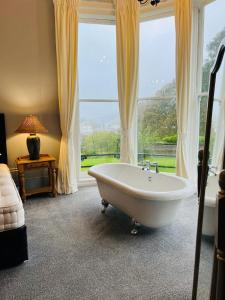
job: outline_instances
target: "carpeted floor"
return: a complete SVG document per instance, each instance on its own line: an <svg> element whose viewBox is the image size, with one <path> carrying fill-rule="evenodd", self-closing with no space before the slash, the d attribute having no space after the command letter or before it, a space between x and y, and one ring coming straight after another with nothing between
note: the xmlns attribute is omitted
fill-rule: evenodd
<svg viewBox="0 0 225 300"><path fill-rule="evenodd" d="M130 218L110 206L105 216L101 214L100 196L96 187L83 188L75 195L53 198L44 197L30 199L25 203L26 223L28 228L29 256L29 261L15 268L0 271L0 300L7 300L42 300L58 299L101 300L121 299L160 300L180 300L191 299L191 294L197 211L196 199L184 201L176 220L172 226L158 230L153 230L142 227L138 236L130 236ZM212 242L204 240L199 289L199 299L206 300L208 296L211 271Z"/></svg>

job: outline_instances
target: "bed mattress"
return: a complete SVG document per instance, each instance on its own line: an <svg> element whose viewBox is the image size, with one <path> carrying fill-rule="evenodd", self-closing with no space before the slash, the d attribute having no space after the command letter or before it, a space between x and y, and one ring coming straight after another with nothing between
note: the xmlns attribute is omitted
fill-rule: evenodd
<svg viewBox="0 0 225 300"><path fill-rule="evenodd" d="M14 229L18 228L24 225L25 221L24 220L24 211L22 202L19 194L8 168L6 164L0 164L0 232L3 231Z"/></svg>

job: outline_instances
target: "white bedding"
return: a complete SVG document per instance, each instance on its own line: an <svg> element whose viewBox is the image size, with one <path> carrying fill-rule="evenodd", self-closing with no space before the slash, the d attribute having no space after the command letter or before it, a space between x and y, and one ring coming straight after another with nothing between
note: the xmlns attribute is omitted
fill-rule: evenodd
<svg viewBox="0 0 225 300"><path fill-rule="evenodd" d="M18 228L24 225L25 220L24 219L24 211L22 202L18 192L7 165L3 164L0 164L0 232L3 231Z"/></svg>

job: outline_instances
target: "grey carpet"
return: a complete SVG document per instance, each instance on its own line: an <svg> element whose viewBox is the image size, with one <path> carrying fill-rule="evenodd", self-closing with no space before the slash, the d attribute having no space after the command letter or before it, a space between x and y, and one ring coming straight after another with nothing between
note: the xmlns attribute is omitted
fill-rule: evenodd
<svg viewBox="0 0 225 300"><path fill-rule="evenodd" d="M29 261L15 268L0 271L0 300L7 300L14 299L18 300L83 299L87 300L136 299L144 300L155 299L182 300L191 299L191 293L197 211L196 200L192 199L184 202L175 222L169 227L157 230L142 227L138 236L130 236L130 222L129 218L114 208L110 207L105 215L100 214L100 197L96 187L81 188L77 195L63 196L55 198L42 197L28 200L25 204L26 222L28 229L29 255ZM199 299L207 299L208 295L211 270L212 242L204 240L199 289Z"/></svg>

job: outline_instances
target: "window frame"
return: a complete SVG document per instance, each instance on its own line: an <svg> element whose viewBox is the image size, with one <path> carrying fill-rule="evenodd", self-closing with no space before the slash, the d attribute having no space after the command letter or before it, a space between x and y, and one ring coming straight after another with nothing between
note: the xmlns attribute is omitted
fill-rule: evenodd
<svg viewBox="0 0 225 300"><path fill-rule="evenodd" d="M79 23L91 24L108 25L114 25L115 27L115 18L113 14L114 20L109 20L106 16L102 15L97 15L93 17L92 13L91 15L84 16L81 15L80 19L79 17ZM97 99L95 98L91 99L83 98L79 98L78 104L79 106L79 115L80 113L80 103L118 103L119 106L119 102L118 99L112 99L108 98L102 99ZM92 185L95 181L95 179L89 176L87 172L82 172L81 169L81 162L80 160L79 175L79 186L88 185ZM106 3L106 7L104 4L105 7L109 9L109 7L112 8L110 4ZM79 123L79 133L80 131L80 121ZM94 6L92 3L91 7L93 8ZM80 145L80 151L81 149L81 143ZM80 114L79 116L79 121L80 119ZM81 157L81 152L80 155Z"/></svg>
<svg viewBox="0 0 225 300"><path fill-rule="evenodd" d="M140 23L147 22L170 17L174 17L175 20L175 11L173 3L174 2L169 0L168 3L162 3L165 5L161 8L162 9L157 11L157 8L154 12L149 12L145 14L141 16L140 21ZM154 100L162 101L168 101L175 97L176 100L176 96L170 95L172 96L151 96L139 97L139 94L137 100L137 106L140 102L145 101L156 101ZM138 137L138 122L137 124L137 139ZM145 10L147 12L147 8L144 8L142 12ZM176 34L176 27L175 29L175 36ZM175 57L176 55L176 48L175 50ZM176 76L176 69L175 71L175 78ZM138 115L138 110L137 113Z"/></svg>

